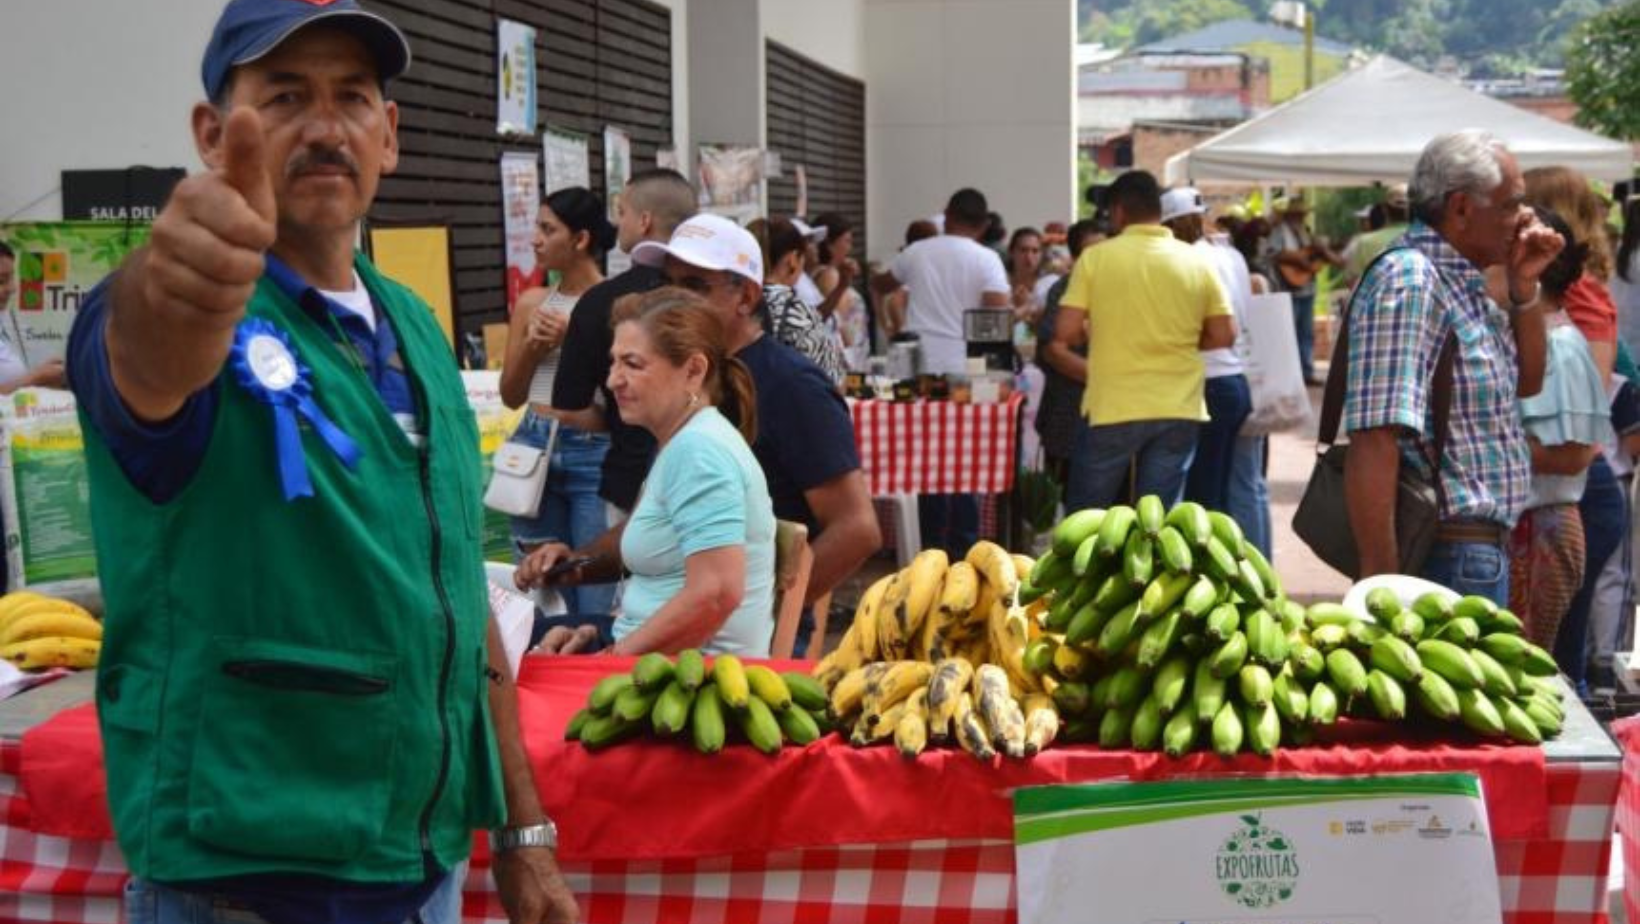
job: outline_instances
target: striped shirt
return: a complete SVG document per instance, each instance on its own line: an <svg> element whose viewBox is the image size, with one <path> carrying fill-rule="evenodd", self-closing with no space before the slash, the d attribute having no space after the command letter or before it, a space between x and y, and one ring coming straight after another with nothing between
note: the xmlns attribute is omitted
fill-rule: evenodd
<svg viewBox="0 0 1640 924"><path fill-rule="evenodd" d="M1507 314L1488 296L1482 272L1423 222L1414 222L1394 247L1368 271L1352 299L1349 316L1351 353L1342 427L1347 432L1390 426L1403 428L1400 443L1402 461L1427 477L1429 470L1414 432L1432 446L1430 402L1436 360L1449 330L1457 334L1452 401L1442 477L1445 499L1443 518L1479 518L1512 527L1527 501L1531 482L1530 455L1517 400L1517 353Z"/></svg>

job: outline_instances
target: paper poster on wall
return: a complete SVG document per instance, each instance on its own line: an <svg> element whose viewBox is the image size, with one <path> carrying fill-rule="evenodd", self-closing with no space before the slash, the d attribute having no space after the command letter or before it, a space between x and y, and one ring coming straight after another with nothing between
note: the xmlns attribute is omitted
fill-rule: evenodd
<svg viewBox="0 0 1640 924"><path fill-rule="evenodd" d="M548 127L541 136L543 169L542 194L547 195L565 188L576 187L590 188L589 142L586 135Z"/></svg>
<svg viewBox="0 0 1640 924"><path fill-rule="evenodd" d="M0 507L3 511L9 588L25 587L82 601L95 598L98 586L83 438L72 392L23 387L0 401Z"/></svg>
<svg viewBox="0 0 1640 924"><path fill-rule="evenodd" d="M538 163L534 153L504 152L500 161L506 266L506 302L509 313L523 290L541 285L543 272L537 264L533 246L534 235L540 201Z"/></svg>
<svg viewBox="0 0 1640 924"><path fill-rule="evenodd" d="M0 240L16 253L16 296L14 305L0 305L5 312L1 334L28 367L44 361L63 357L72 320L86 294L119 265L128 252L148 241L149 227L143 224L87 222L42 222L0 225Z"/></svg>
<svg viewBox="0 0 1640 924"><path fill-rule="evenodd" d="M505 19L497 19L497 133L505 135L535 135L537 123L535 39L535 29L525 24Z"/></svg>
<svg viewBox="0 0 1640 924"><path fill-rule="evenodd" d="M1177 924L1306 924L1324 921L1330 924L1497 924L1502 918L1496 860L1478 778L1470 774L1415 774L1328 778L1238 777L1023 788L1014 793L1017 888L1020 924L1082 924L1097 907L1097 920Z"/></svg>
<svg viewBox="0 0 1640 924"><path fill-rule="evenodd" d="M449 227L442 225L414 226L372 226L367 229L371 260L382 274L408 287L430 307L447 339L454 345L454 302L451 275Z"/></svg>
<svg viewBox="0 0 1640 924"><path fill-rule="evenodd" d="M603 140L606 188L606 205L610 222L616 221L616 201L632 175L630 135L622 129L605 126Z"/></svg>
<svg viewBox="0 0 1640 924"><path fill-rule="evenodd" d="M743 224L763 214L764 153L760 148L742 146L700 145L698 149L698 185L701 210L723 216Z"/></svg>

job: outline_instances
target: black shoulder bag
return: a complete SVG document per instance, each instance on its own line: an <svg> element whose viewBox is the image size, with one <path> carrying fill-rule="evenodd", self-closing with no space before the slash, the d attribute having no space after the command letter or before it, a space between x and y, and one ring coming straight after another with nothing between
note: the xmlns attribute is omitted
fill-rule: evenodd
<svg viewBox="0 0 1640 924"><path fill-rule="evenodd" d="M1348 378L1350 310L1354 298L1344 312L1325 388L1318 438L1317 461L1292 522L1295 533L1325 563L1355 580L1362 577L1357 546L1347 510L1344 473L1349 446L1336 444ZM1395 501L1395 533L1401 573L1418 574L1434 542L1445 498L1440 476L1448 430L1457 342L1456 333L1449 331L1442 345L1433 374L1430 411L1434 445L1425 447L1420 433L1419 450L1428 463L1431 475L1427 477L1405 464L1400 465Z"/></svg>

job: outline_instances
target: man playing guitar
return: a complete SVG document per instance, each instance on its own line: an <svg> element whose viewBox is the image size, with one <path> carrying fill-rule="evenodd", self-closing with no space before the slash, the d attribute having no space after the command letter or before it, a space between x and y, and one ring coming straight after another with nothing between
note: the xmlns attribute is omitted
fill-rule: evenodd
<svg viewBox="0 0 1640 924"><path fill-rule="evenodd" d="M1319 384L1313 362L1315 277L1323 263L1342 268L1343 258L1314 237L1306 227L1307 205L1302 195L1296 192L1287 198L1276 198L1272 210L1280 219L1268 238L1268 260L1272 276L1280 289L1291 294L1295 328L1304 378L1308 384Z"/></svg>

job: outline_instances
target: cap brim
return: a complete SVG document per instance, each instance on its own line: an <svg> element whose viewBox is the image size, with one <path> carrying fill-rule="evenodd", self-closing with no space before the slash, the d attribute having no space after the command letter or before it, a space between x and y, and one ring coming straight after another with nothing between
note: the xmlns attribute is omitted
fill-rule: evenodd
<svg viewBox="0 0 1640 924"><path fill-rule="evenodd" d="M408 40L394 24L379 15L361 10L339 10L318 13L301 20L264 43L250 49L232 62L233 67L255 62L270 53L299 31L321 23L346 30L360 40L371 53L378 67L378 78L383 84L402 75L410 68L411 50Z"/></svg>

